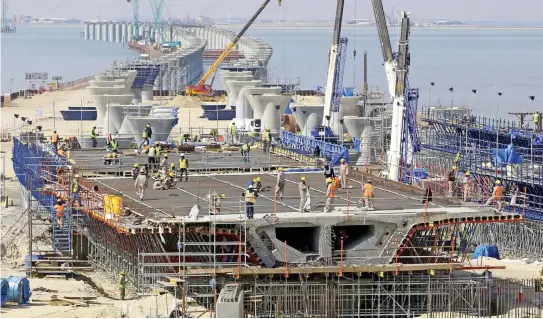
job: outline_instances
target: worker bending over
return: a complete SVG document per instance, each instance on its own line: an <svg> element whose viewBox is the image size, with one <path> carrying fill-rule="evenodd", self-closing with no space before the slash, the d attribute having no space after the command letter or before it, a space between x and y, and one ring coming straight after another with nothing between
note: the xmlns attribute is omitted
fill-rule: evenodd
<svg viewBox="0 0 543 319"><path fill-rule="evenodd" d="M141 169L143 170L139 171L135 181L136 194L139 196L141 202L144 200L145 189L146 189L148 185L148 181L145 169Z"/></svg>
<svg viewBox="0 0 543 319"><path fill-rule="evenodd" d="M374 209L373 201L374 195L374 189L371 180L369 180L364 184L363 189L363 195L362 199L364 200L364 207Z"/></svg>
<svg viewBox="0 0 543 319"><path fill-rule="evenodd" d="M286 178L282 167L278 168L277 183L276 181L275 192L276 198L278 197L281 199L283 199L283 195L284 189L286 182Z"/></svg>
<svg viewBox="0 0 543 319"><path fill-rule="evenodd" d="M244 144L243 144L241 149L242 161L245 162L249 162L250 146L246 143Z"/></svg>
<svg viewBox="0 0 543 319"><path fill-rule="evenodd" d="M498 205L498 210L501 211L502 209L502 201L501 203L503 193L503 189L501 185L501 181L500 180L496 180L495 185L493 189L492 195L483 206L487 206L493 203L497 203Z"/></svg>
<svg viewBox="0 0 543 319"><path fill-rule="evenodd" d="M349 173L349 167L347 162L342 157L340 167L340 169L341 188L346 190L347 186L347 177Z"/></svg>
<svg viewBox="0 0 543 319"><path fill-rule="evenodd" d="M262 189L262 184L261 179L260 177L256 177L253 181L253 184L254 188L257 193L261 191Z"/></svg>
<svg viewBox="0 0 543 319"><path fill-rule="evenodd" d="M299 184L299 189L300 199L299 210L300 214L305 212L305 208L308 197L308 192L309 188L306 183L306 176L302 177L301 176L301 180Z"/></svg>
<svg viewBox="0 0 543 319"><path fill-rule="evenodd" d="M326 203L324 212L327 213L331 212L333 203L336 196L336 187L333 178L328 178L327 181Z"/></svg>
<svg viewBox="0 0 543 319"><path fill-rule="evenodd" d="M186 159L184 154L183 153L180 155L179 164L180 180L181 182L183 178L183 174L185 174L185 182L188 182L188 160Z"/></svg>
<svg viewBox="0 0 543 319"><path fill-rule="evenodd" d="M245 196L246 212L247 219L253 219L254 217L254 206L256 202L256 198L258 197L257 193L254 190L254 188L252 184L250 184L245 192Z"/></svg>

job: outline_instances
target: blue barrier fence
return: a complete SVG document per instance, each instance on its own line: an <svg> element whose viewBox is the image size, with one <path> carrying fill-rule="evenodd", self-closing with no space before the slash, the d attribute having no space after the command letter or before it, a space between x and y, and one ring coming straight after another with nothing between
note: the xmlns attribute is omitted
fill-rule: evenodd
<svg viewBox="0 0 543 319"><path fill-rule="evenodd" d="M342 158L349 162L349 152L347 148L339 145L325 142L309 137L298 135L285 131L281 131L281 143L283 148L295 151L298 153L306 155L310 155L314 153L317 146L320 148L320 156L324 157L328 160L330 165L339 165Z"/></svg>

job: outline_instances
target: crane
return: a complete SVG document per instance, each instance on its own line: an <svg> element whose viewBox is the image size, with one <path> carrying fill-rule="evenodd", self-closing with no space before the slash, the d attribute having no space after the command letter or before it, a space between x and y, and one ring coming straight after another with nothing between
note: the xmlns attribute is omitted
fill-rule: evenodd
<svg viewBox="0 0 543 319"><path fill-rule="evenodd" d="M133 12L133 16L134 32L133 39L138 40L140 39L139 30L139 0L127 0L127 3L132 3Z"/></svg>
<svg viewBox="0 0 543 319"><path fill-rule="evenodd" d="M399 181L400 169L403 165L404 178L404 182L407 178L408 154L420 150L420 143L416 131L416 112L418 97L418 89L410 89L408 83L408 78L410 59L408 41L409 43L409 27L410 21L407 13L401 12L402 16L400 26L401 27L398 53L393 54L390 43L390 39L386 22L386 17L383 8L382 0L372 0L375 17L383 55L384 65L389 87L389 91L392 99L392 111L393 109L390 147L388 158L388 178L392 180Z"/></svg>
<svg viewBox="0 0 543 319"><path fill-rule="evenodd" d="M196 85L186 87L186 95L194 96L195 95L208 95L212 93L212 82L209 86L205 84L209 77L216 72L223 61L233 49L238 41L244 34L247 30L254 22L260 14L265 8L271 0L265 0L263 4L259 8L256 12L243 28L226 48L213 64ZM279 7L282 3L282 0L278 0Z"/></svg>
<svg viewBox="0 0 543 319"><path fill-rule="evenodd" d="M165 4L165 0L150 0L150 4L153 12L154 18L155 30L159 33L161 42L163 46L168 47L176 47L180 46L180 42L176 42L172 41L171 37L172 33L170 28L170 36L169 42L166 38L164 32L164 25L161 20L162 20L162 8ZM171 19L170 21L170 27L171 29Z"/></svg>

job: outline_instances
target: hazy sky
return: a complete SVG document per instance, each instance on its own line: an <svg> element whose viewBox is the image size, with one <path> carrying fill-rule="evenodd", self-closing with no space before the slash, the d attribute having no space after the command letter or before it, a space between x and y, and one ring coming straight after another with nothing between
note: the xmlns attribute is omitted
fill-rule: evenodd
<svg viewBox="0 0 543 319"><path fill-rule="evenodd" d="M390 14L394 10L403 10L411 12L413 20L434 19L455 19L465 21L543 21L543 0L455 0L451 1L439 0L383 0L386 13ZM16 14L30 15L34 17L72 17L80 19L94 19L99 15L101 19L129 19L132 14L131 4L123 0L9 0L9 15ZM172 18L179 18L188 15L195 17L199 15L204 15L217 19L226 18L229 8L231 18L248 18L264 0L165 0ZM284 16L285 20L332 20L334 15L336 2L332 0L283 0L282 8L277 6L277 0L273 0L261 15L262 19L280 19ZM373 18L370 0L346 0L344 19L350 19L355 17L355 2L357 7L356 18ZM150 2L155 0L140 0L140 15L144 21L152 18Z"/></svg>

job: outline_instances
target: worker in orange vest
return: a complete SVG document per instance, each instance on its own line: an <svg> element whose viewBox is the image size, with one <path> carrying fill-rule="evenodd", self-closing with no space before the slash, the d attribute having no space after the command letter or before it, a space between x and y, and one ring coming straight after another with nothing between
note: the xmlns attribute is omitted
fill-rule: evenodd
<svg viewBox="0 0 543 319"><path fill-rule="evenodd" d="M484 205L484 206L488 206L492 203L497 203L498 205L498 210L501 211L502 209L502 202L501 202L503 194L503 189L501 185L501 181L500 180L496 180L492 195L487 201Z"/></svg>
<svg viewBox="0 0 543 319"><path fill-rule="evenodd" d="M58 151L58 147L59 137L56 131L55 129L51 137L51 141L53 145L55 153L56 152Z"/></svg>
<svg viewBox="0 0 543 319"><path fill-rule="evenodd" d="M331 212L332 208L331 209L331 205L333 205L334 199L336 196L336 186L333 178L328 178L327 181L326 204L324 212L327 213Z"/></svg>
<svg viewBox="0 0 543 319"><path fill-rule="evenodd" d="M63 201L60 199L58 199L56 204L55 207L55 213L57 220L57 224L61 229L63 226L64 211L65 207Z"/></svg>
<svg viewBox="0 0 543 319"><path fill-rule="evenodd" d="M364 184L363 188L363 192L364 206L368 208L374 208L373 203L374 193L374 189L371 180L368 180L366 184Z"/></svg>

